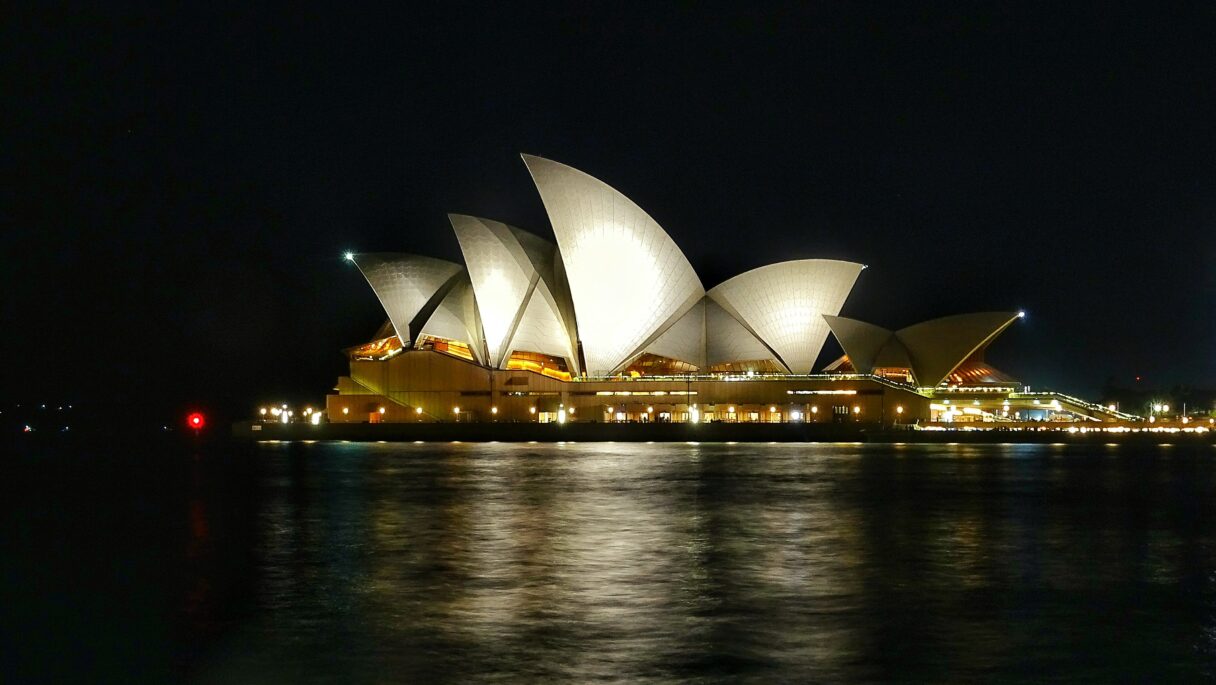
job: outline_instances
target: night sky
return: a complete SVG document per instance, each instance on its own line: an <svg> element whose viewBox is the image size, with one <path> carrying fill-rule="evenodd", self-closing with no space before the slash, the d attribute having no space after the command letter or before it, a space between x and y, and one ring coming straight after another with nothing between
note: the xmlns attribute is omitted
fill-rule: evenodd
<svg viewBox="0 0 1216 685"><path fill-rule="evenodd" d="M197 405L236 416L270 400L321 401L346 366L340 349L367 340L385 318L375 297L342 251L404 251L461 261L446 213L460 211L553 236L519 152L540 154L583 170L621 190L654 217L680 245L708 288L740 272L775 261L818 256L868 264L842 313L893 328L952 313L1024 309L1028 314L990 349L989 361L1033 385L1093 396L1109 378L1162 385L1216 381L1216 4L1196 2L1168 12L1066 3L1052 11L973 9L969 3L878 11L852 2L766 12L738 7L716 13L673 8L626 16L615 4L568 3L546 11L474 7L457 17L446 3L359 11L256 3L232 13L120 8L111 3L7 11L3 30L3 333L5 397L137 406L152 412ZM819 363L839 353L831 340Z"/></svg>

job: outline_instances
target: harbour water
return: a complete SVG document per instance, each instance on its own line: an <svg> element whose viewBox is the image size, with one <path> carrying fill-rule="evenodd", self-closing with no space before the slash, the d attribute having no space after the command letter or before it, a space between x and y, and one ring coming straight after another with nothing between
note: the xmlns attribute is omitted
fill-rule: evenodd
<svg viewBox="0 0 1216 685"><path fill-rule="evenodd" d="M278 443L198 450L182 445L31 455L10 464L21 487L4 534L5 668L15 681L350 682L1188 682L1216 677L1216 449L1212 446L774 444L404 444Z"/></svg>

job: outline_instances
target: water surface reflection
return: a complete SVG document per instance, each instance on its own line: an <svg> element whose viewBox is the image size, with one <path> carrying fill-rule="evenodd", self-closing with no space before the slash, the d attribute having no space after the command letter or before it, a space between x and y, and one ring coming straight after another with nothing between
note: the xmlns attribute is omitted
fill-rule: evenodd
<svg viewBox="0 0 1216 685"><path fill-rule="evenodd" d="M253 456L262 464L252 553L256 610L198 664L203 680L386 681L464 682L480 680L764 681L1002 681L1172 679L1200 678L1213 667L1216 618L1216 528L1213 517L1214 454L1041 446L649 445L611 444L266 445Z"/></svg>

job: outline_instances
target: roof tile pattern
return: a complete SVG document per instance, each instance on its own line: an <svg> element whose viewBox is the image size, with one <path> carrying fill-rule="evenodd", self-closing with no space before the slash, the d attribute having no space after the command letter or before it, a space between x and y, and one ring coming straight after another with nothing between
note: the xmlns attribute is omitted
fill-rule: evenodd
<svg viewBox="0 0 1216 685"><path fill-rule="evenodd" d="M775 354L741 323L708 296L706 302L706 362L710 366L719 364L775 358Z"/></svg>
<svg viewBox="0 0 1216 685"><path fill-rule="evenodd" d="M666 232L648 214L622 194L601 181L568 166L525 154L523 158L537 187L552 224L567 275L588 373L599 375L614 372L630 360L656 334L704 295L702 284L686 258Z"/></svg>
<svg viewBox="0 0 1216 685"><path fill-rule="evenodd" d="M975 352L986 346L998 335L1022 315L1015 312L982 312L943 317L911 326L897 331L895 335L904 345L910 354L918 383L923 386L936 386L957 367Z"/></svg>
<svg viewBox="0 0 1216 685"><path fill-rule="evenodd" d="M466 262L479 307L488 363L502 369L514 350L532 351L566 358L571 369L577 369L577 361L572 342L571 323L567 323L558 295L554 295L556 246L535 235L501 222L454 214L449 216Z"/></svg>
<svg viewBox="0 0 1216 685"><path fill-rule="evenodd" d="M810 373L830 329L822 315L837 315L863 268L862 264L833 260L809 259L784 262L760 267L734 277L710 290L709 296L742 323L776 353L779 361L792 373Z"/></svg>
<svg viewBox="0 0 1216 685"><path fill-rule="evenodd" d="M485 363L485 357L473 342L481 339L478 311L473 289L467 273L461 273L439 302L425 323L421 327L418 333L419 337L426 335L462 342L468 345L475 359L480 363Z"/></svg>
<svg viewBox="0 0 1216 685"><path fill-rule="evenodd" d="M410 328L415 319L432 301L448 283L454 277L463 271L463 267L451 262L424 256L396 253L366 253L351 256L353 260L379 299L403 344L408 347L421 331Z"/></svg>
<svg viewBox="0 0 1216 685"><path fill-rule="evenodd" d="M685 362L700 368L705 366L705 299L703 298L645 349L646 352Z"/></svg>
<svg viewBox="0 0 1216 685"><path fill-rule="evenodd" d="M1013 312L982 312L948 316L916 324L894 332L861 321L835 316L824 317L839 341L855 370L860 373L871 373L875 367L909 367L921 387L935 387L974 354L981 351L1022 314Z"/></svg>

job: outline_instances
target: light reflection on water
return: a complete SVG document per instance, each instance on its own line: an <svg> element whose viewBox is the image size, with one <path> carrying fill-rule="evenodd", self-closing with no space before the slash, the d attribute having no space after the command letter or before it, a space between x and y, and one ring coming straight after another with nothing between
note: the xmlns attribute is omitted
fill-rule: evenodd
<svg viewBox="0 0 1216 685"><path fill-rule="evenodd" d="M1208 674L1214 664L1216 517L1211 509L1216 456L1096 447L661 444L581 443L561 445L502 444L268 445L256 449L260 486L250 550L255 609L229 629L196 667L202 680L394 682L545 681L898 681L1187 680Z"/></svg>

